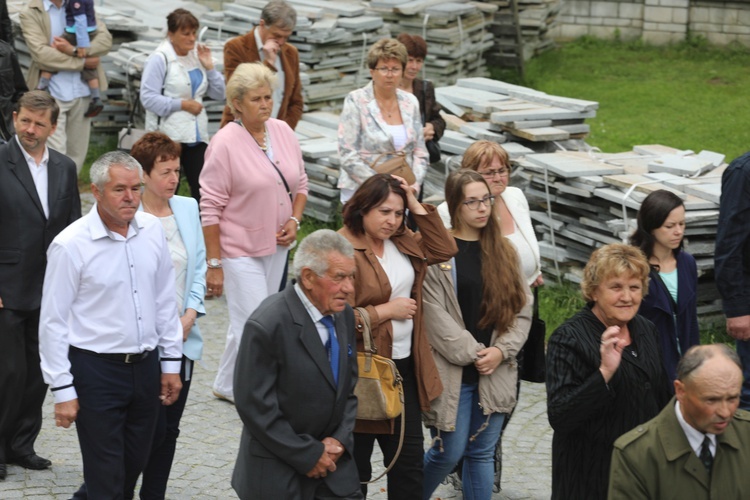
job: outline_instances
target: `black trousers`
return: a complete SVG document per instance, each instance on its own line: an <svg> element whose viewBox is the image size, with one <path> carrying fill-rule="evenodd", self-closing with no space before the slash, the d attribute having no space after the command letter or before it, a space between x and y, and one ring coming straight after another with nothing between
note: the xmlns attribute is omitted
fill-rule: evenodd
<svg viewBox="0 0 750 500"><path fill-rule="evenodd" d="M143 471L143 476L140 494L141 500L153 500L164 499L176 448L177 439L180 433L179 425L186 403L193 374L194 362L183 355L180 375L182 386L179 397L176 402L168 406L161 406L158 419L151 452L148 462ZM190 373L190 378L186 380L186 373Z"/></svg>
<svg viewBox="0 0 750 500"><path fill-rule="evenodd" d="M185 143L181 143L182 150L180 159L182 175L187 179L190 189L191 195L196 201L200 202L200 189L199 178L204 162L204 154L207 147L207 143L201 142L194 145L189 145Z"/></svg>
<svg viewBox="0 0 750 500"><path fill-rule="evenodd" d="M401 452L394 466L387 475L388 500L417 500L422 498L424 441L416 380L413 365L412 357L394 361L403 379L406 418L404 442ZM371 457L375 441L377 441L383 454L383 464L386 468L391 462L398 448L401 423L400 417L395 420L395 432L391 434L376 434L354 433L354 457L359 473L360 481L369 481L372 477ZM362 493L367 496L367 485L362 485Z"/></svg>
<svg viewBox="0 0 750 500"><path fill-rule="evenodd" d="M39 309L32 311L22 311L0 308L0 463L35 453L34 444L42 425L42 409L47 387L41 374L38 341Z"/></svg>
<svg viewBox="0 0 750 500"><path fill-rule="evenodd" d="M158 355L154 351L143 361L131 364L106 359L72 349L69 355L74 383L78 395L79 409L76 424L82 455L85 483L73 498L109 499L114 500L132 498L136 482L147 462L161 405L159 398L161 373Z"/></svg>

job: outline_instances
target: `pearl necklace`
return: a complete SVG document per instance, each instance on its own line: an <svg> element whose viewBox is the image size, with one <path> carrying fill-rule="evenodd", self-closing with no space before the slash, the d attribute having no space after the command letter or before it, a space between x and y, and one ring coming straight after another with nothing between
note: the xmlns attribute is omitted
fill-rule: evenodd
<svg viewBox="0 0 750 500"><path fill-rule="evenodd" d="M267 128L264 123L263 144L261 144L256 138L254 134L240 121L245 129L251 136L254 140L258 146L264 153L267 152L269 141Z"/></svg>

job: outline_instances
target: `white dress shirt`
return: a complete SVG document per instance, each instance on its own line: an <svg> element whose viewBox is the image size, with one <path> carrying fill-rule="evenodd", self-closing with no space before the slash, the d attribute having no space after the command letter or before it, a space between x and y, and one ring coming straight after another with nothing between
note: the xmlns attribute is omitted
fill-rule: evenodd
<svg viewBox="0 0 750 500"><path fill-rule="evenodd" d="M329 339L329 332L326 326L322 323L320 321L323 315L305 294L298 283L295 282L294 289L314 323L322 343L325 347Z"/></svg>
<svg viewBox="0 0 750 500"><path fill-rule="evenodd" d="M49 148L45 146L44 153L41 161L38 165L35 159L25 150L16 134L15 139L26 161L34 182L36 190L42 206L45 217L49 218L48 182L48 172Z"/></svg>
<svg viewBox="0 0 750 500"><path fill-rule="evenodd" d="M138 211L128 227L127 238L112 232L103 224L95 204L89 213L66 228L53 241L48 250L48 263L44 282L39 334L41 366L45 382L50 385L57 404L77 398L68 358L69 345L99 353L140 353L160 348L162 373L179 373L182 355L182 329L178 314L173 266L167 242L159 220L151 214Z"/></svg>
<svg viewBox="0 0 750 500"><path fill-rule="evenodd" d="M280 49L276 56L276 61L274 65L276 71L277 81L277 85L275 89L272 89L273 104L272 111L272 117L277 118L284 97L285 81L285 73L281 59L282 54ZM265 61L266 57L262 50L264 45L260 37L259 31L259 27L255 27L254 35L259 54L260 61Z"/></svg>
<svg viewBox="0 0 750 500"><path fill-rule="evenodd" d="M707 436L711 442L709 447L712 456L715 456L716 450L716 435L712 434L705 434L692 427L691 425L687 423L682 414L679 401L675 402L675 410L677 419L686 436L691 447L699 458L704 439Z"/></svg>

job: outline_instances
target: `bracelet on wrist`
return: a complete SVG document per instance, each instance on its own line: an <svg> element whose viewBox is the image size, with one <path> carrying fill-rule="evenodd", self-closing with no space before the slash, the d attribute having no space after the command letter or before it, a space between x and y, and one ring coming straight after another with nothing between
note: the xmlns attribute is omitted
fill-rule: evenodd
<svg viewBox="0 0 750 500"><path fill-rule="evenodd" d="M292 215L289 219L289 220L293 220L296 224L296 230L299 231L300 229L300 220L293 216Z"/></svg>

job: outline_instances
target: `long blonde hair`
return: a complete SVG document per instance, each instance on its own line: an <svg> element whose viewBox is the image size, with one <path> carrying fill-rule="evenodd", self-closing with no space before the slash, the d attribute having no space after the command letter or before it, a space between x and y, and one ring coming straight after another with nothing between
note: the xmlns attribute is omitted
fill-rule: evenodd
<svg viewBox="0 0 750 500"><path fill-rule="evenodd" d="M502 236L499 219L495 216L490 216L486 226L480 230L479 240L482 258L482 278L483 286L480 313L481 318L478 324L479 329L492 326L502 334L512 326L516 316L526 304L526 298L518 255L512 243ZM448 177L445 188L445 196L451 216L451 223L453 228L460 230L463 224L459 212L465 199L464 190L466 185L475 182L483 183L491 194L489 186L482 176L473 170L462 169L453 173Z"/></svg>

